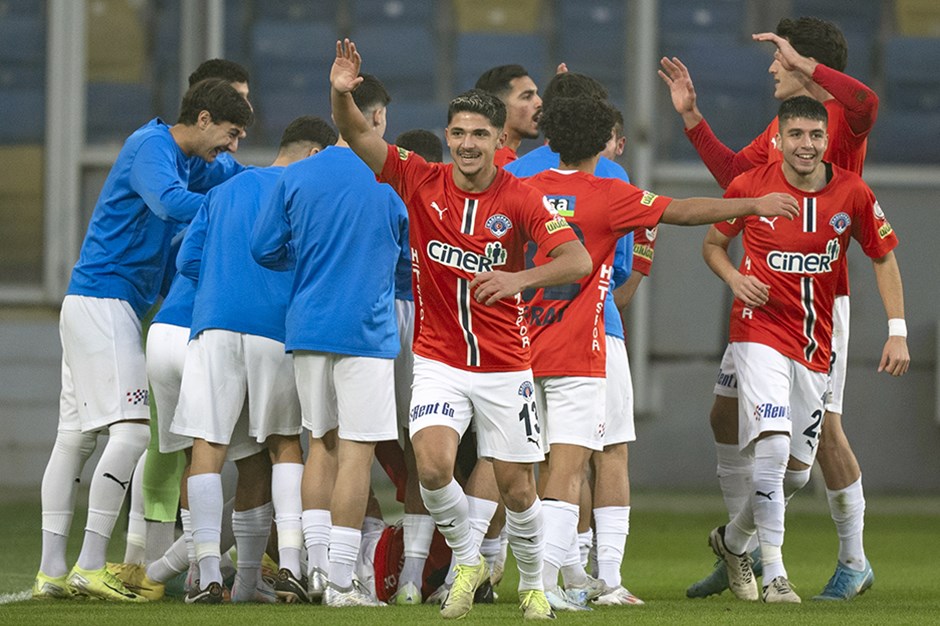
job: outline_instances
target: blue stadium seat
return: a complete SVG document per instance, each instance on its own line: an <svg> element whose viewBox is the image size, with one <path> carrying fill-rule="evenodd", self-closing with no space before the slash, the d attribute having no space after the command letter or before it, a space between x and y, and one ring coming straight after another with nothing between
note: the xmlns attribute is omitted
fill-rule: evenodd
<svg viewBox="0 0 940 626"><path fill-rule="evenodd" d="M769 52L749 43L716 47L709 44L693 44L673 50L689 69L696 91L699 108L718 137L730 148L738 150L746 145L763 130L776 113L777 103L773 98L772 81L767 71L772 59ZM660 116L661 139L668 155L676 159L697 159L696 153L682 133L682 125L678 115L673 113L668 91L664 87L661 106L672 114Z"/></svg>
<svg viewBox="0 0 940 626"><path fill-rule="evenodd" d="M392 143L398 135L406 131L420 128L433 131L443 140L447 114L447 104L428 100L424 101L400 102L393 100L389 106L387 118L389 123L384 138Z"/></svg>
<svg viewBox="0 0 940 626"><path fill-rule="evenodd" d="M626 14L624 3L618 0L559 0L556 23L558 62L565 61L570 70L590 75L603 83L611 93L622 97L624 90L626 44Z"/></svg>
<svg viewBox="0 0 940 626"><path fill-rule="evenodd" d="M301 22L307 21L335 23L340 0L256 0L254 4L255 16L257 20L280 20Z"/></svg>
<svg viewBox="0 0 940 626"><path fill-rule="evenodd" d="M2 88L0 92L0 111L4 111L0 118L0 143L41 143L44 136L44 105L45 99L44 88Z"/></svg>
<svg viewBox="0 0 940 626"><path fill-rule="evenodd" d="M671 49L692 40L706 41L717 46L721 45L739 43L751 34L744 32L744 19L746 12L746 0L660 0L659 26L661 48L664 54L672 55Z"/></svg>
<svg viewBox="0 0 940 626"><path fill-rule="evenodd" d="M88 82L87 87L87 138L90 143L113 141L123 141L127 136L150 119L153 108L152 90L149 85L139 84L100 82ZM174 116L170 123L177 121Z"/></svg>
<svg viewBox="0 0 940 626"><path fill-rule="evenodd" d="M0 20L0 63L24 62L41 63L45 56L46 43L45 38L45 28L43 20L39 15L28 15L15 14L3 16Z"/></svg>
<svg viewBox="0 0 940 626"><path fill-rule="evenodd" d="M935 113L919 111L895 111L886 108L880 110L877 121L870 136L868 160L872 162L923 164L940 165L940 144L937 139L940 135L940 117Z"/></svg>
<svg viewBox="0 0 940 626"><path fill-rule="evenodd" d="M370 24L406 24L421 25L433 29L435 18L435 0L351 0L353 22L355 26Z"/></svg>
<svg viewBox="0 0 940 626"><path fill-rule="evenodd" d="M316 115L331 123L329 90L323 89L309 93L293 90L276 90L259 93L256 108L257 119L254 126L248 130L248 140L252 145L277 144L289 123L299 116L308 115Z"/></svg>
<svg viewBox="0 0 940 626"><path fill-rule="evenodd" d="M371 24L357 28L353 35L357 46L363 57L363 71L373 74L383 82L394 100L418 100L433 96L436 92L436 65L438 57L431 30L419 25L393 23L388 25Z"/></svg>
<svg viewBox="0 0 940 626"><path fill-rule="evenodd" d="M885 88L885 104L897 110L932 112L935 116L940 107L940 38L914 37L899 37L891 37L886 44L884 56Z"/></svg>
<svg viewBox="0 0 940 626"><path fill-rule="evenodd" d="M539 35L523 34L461 33L457 35L455 65L457 74L456 79L456 93L472 88L481 74L492 67L507 64L521 64L532 76L539 76L548 70L549 60L548 45L544 37Z"/></svg>

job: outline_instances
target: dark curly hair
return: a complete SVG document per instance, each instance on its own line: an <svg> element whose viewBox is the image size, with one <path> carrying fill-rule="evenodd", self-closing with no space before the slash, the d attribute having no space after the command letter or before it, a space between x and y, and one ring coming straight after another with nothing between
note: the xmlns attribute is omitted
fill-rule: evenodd
<svg viewBox="0 0 940 626"><path fill-rule="evenodd" d="M820 63L843 73L847 64L848 48L846 40L842 32L832 23L815 17L801 17L795 20L784 17L778 24L776 30L776 34L788 40L795 50L804 56L811 57Z"/></svg>
<svg viewBox="0 0 940 626"><path fill-rule="evenodd" d="M561 162L568 165L575 165L593 157L602 151L610 138L616 117L615 110L604 100L591 96L565 97L554 97L548 107L544 108L539 124L552 150L560 155Z"/></svg>

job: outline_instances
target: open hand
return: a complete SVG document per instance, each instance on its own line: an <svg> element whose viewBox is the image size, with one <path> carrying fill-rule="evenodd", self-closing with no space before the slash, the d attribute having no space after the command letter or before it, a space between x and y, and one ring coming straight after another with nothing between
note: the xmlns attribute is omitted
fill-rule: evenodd
<svg viewBox="0 0 940 626"><path fill-rule="evenodd" d="M359 75L361 66L361 58L354 43L348 39L336 42L336 57L330 72L330 81L333 88L340 93L352 92L364 79Z"/></svg>

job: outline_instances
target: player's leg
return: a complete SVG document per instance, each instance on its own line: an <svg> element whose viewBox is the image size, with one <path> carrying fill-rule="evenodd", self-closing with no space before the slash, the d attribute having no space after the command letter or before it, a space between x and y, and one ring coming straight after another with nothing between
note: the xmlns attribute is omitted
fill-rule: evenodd
<svg viewBox="0 0 940 626"><path fill-rule="evenodd" d="M272 465L271 478L271 490L277 534L279 570L275 587L279 597L289 601L308 602L307 583L301 565L301 553L303 546L301 485L304 468L299 436L302 430L300 402L297 391L292 357L285 353L283 342L252 334L241 334L248 382L249 433L257 441L264 441L268 448Z"/></svg>
<svg viewBox="0 0 940 626"><path fill-rule="evenodd" d="M231 524L237 552L237 570L231 593L232 602L274 603L277 598L275 591L262 580L261 571L262 561L269 537L274 509L271 496L271 462L268 451L263 450L255 454L237 460L238 478Z"/></svg>
<svg viewBox="0 0 940 626"><path fill-rule="evenodd" d="M868 589L874 581L872 569L864 551L863 538L865 503L860 467L843 429L842 411L847 368L847 353L849 336L850 302L848 296L838 296L835 301L833 311L833 333L830 387L817 458L824 477L831 516L836 526L839 538L839 555L835 572L822 592L813 599L830 600L849 600Z"/></svg>
<svg viewBox="0 0 940 626"><path fill-rule="evenodd" d="M105 568L106 550L136 464L149 442L149 412L145 362L143 356L140 321L128 303L120 300L78 297L69 297L63 304L64 335L69 338L62 343L70 364L82 431L91 432L107 427L109 437L94 472L89 492L89 509L85 535L78 561L69 577L70 585L79 593L112 600L138 602L145 599L130 591Z"/></svg>
<svg viewBox="0 0 940 626"><path fill-rule="evenodd" d="M621 574L626 543L628 537L631 508L628 462L628 442L636 440L632 380L624 340L609 335L606 339L607 349L607 361L606 424L603 449L592 454L594 473L593 514L596 532L598 578L606 584L605 592L595 600L597 604L639 605L644 603L622 584Z"/></svg>
<svg viewBox="0 0 940 626"><path fill-rule="evenodd" d="M376 442L395 439L397 433L394 398L393 363L391 359L326 355L332 369L338 413L337 471L331 501L332 530L330 535L328 584L324 594L324 602L331 606L384 606L363 586L353 585L353 574L362 541L362 525L370 491L371 470ZM367 385L370 393L364 393Z"/></svg>

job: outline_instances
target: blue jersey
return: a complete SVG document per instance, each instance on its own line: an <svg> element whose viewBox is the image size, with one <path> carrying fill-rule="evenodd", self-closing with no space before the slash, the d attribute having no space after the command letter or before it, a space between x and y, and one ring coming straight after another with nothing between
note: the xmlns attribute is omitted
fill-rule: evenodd
<svg viewBox="0 0 940 626"><path fill-rule="evenodd" d="M170 244L180 225L192 220L203 199L203 191L240 171L243 167L229 157L217 159L211 164L198 157L187 156L173 139L168 125L158 118L135 131L125 142L105 182L94 209L78 260L73 269L67 294L120 299L128 302L140 318L153 305L159 294L169 256Z"/></svg>
<svg viewBox="0 0 940 626"><path fill-rule="evenodd" d="M407 213L402 201L390 186L378 183L373 173L350 148L333 146L288 167L279 182L273 198L257 222L250 246L257 262L274 269L296 268L287 317L287 349L318 351L358 356L395 358L400 346L394 308L396 264L407 239Z"/></svg>
<svg viewBox="0 0 940 626"><path fill-rule="evenodd" d="M612 281L604 303L605 321L605 334L624 339L624 330L619 311L614 303L613 292L616 287L625 283L630 274L633 254L633 233L628 233L618 241L615 251ZM533 176L548 169L557 168L560 164L559 154L552 151L548 145L544 145L503 166L505 170L520 178ZM629 178L625 170L618 164L602 156L598 162L594 175L603 178L617 178L629 183Z"/></svg>
<svg viewBox="0 0 940 626"><path fill-rule="evenodd" d="M162 323L187 328L191 328L193 307L196 290L196 282L180 273L176 273L170 286L169 290L162 303L159 310L153 318L153 323Z"/></svg>
<svg viewBox="0 0 940 626"><path fill-rule="evenodd" d="M191 338L208 329L220 329L266 337L281 342L285 342L285 317L293 279L292 272L273 271L257 264L251 254L250 237L259 213L269 204L284 167L254 168L211 190L189 228L179 253L178 266L180 273L197 282L191 329Z"/></svg>

